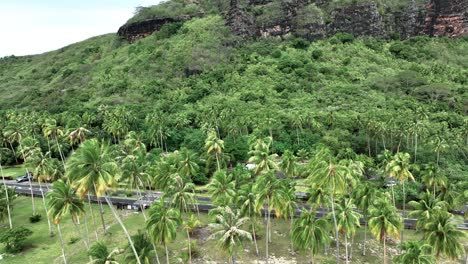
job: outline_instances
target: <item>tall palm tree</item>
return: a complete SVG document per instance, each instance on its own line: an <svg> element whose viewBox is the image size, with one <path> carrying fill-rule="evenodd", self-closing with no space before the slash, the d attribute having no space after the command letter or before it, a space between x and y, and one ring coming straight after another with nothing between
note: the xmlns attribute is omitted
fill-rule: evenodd
<svg viewBox="0 0 468 264"><path fill-rule="evenodd" d="M250 223L252 228L252 235L255 246L256 251L256 255L259 256L259 252L257 243L256 223L257 218L259 214L258 210L256 210L256 200L257 196L254 189L252 184L244 184L239 192L239 198L238 200L240 205L241 215L250 219Z"/></svg>
<svg viewBox="0 0 468 264"><path fill-rule="evenodd" d="M0 153L0 173L2 177L3 184L5 195L6 201L7 211L9 223L10 230L11 229L13 228L11 215L10 202L9 192L5 181L2 164L2 159L1 152ZM0 150L1 151L1 147Z"/></svg>
<svg viewBox="0 0 468 264"><path fill-rule="evenodd" d="M273 172L266 172L259 176L256 181L254 189L257 194L257 201L256 205L257 211L261 211L262 207L266 209L267 218L266 233L266 260L268 264L269 253L268 250L268 244L271 243L271 211L275 209L275 213L279 214L283 208L284 200L287 194L286 194L284 186L281 183L275 176ZM265 203L267 205L264 207Z"/></svg>
<svg viewBox="0 0 468 264"><path fill-rule="evenodd" d="M78 127L70 132L69 134L70 144L73 145L74 145L78 143L82 143L86 140L86 136L90 134L92 132L84 127Z"/></svg>
<svg viewBox="0 0 468 264"><path fill-rule="evenodd" d="M56 120L54 119L47 119L45 123L43 129L44 136L49 140L49 136L52 140L54 140L57 146L61 160L65 168L65 158L61 148L61 146L58 140L59 137L63 136L64 132L62 127L58 125ZM49 146L49 151L51 151L50 148L50 143Z"/></svg>
<svg viewBox="0 0 468 264"><path fill-rule="evenodd" d="M132 240L137 251L139 255L140 259L141 262L147 264L152 263L150 259L152 254L151 251L155 250L154 249L150 244L155 243L150 241L149 236L147 231L143 232L139 228L138 233L132 236ZM135 264L136 262L134 255L131 248L128 246L125 251L125 253L124 257L125 263L131 264Z"/></svg>
<svg viewBox="0 0 468 264"><path fill-rule="evenodd" d="M236 184L234 180L230 174L228 174L224 171L218 171L214 173L210 183L207 186L207 192L211 195L214 205L219 206L228 206L232 201L236 194L235 188Z"/></svg>
<svg viewBox="0 0 468 264"><path fill-rule="evenodd" d="M165 249L166 255L166 260L167 264L169 264L169 252L167 246L167 244L176 238L177 228L181 223L181 219L179 211L172 208L167 208L164 203L163 199L158 203L154 203L149 211L149 215L148 219L146 223L146 227L149 232L150 236L153 241L157 243L161 243Z"/></svg>
<svg viewBox="0 0 468 264"><path fill-rule="evenodd" d="M424 166L422 172L421 171L422 178L421 178L423 183L428 187L432 187L433 189L433 196L436 197L436 192L437 188L441 187L445 187L447 182L447 178L442 174L437 164L430 162Z"/></svg>
<svg viewBox="0 0 468 264"><path fill-rule="evenodd" d="M82 199L86 194L92 190L94 190L94 194L98 197L104 196L115 218L119 223L125 234L134 253L138 263L141 264L140 260L132 241L131 237L121 219L118 215L112 203L107 194L107 189L116 185L116 178L119 174L118 167L116 163L111 156L109 148L107 144L99 143L95 138L84 142L80 146L72 155L68 160L66 173L67 177L76 189L78 196Z"/></svg>
<svg viewBox="0 0 468 264"><path fill-rule="evenodd" d="M369 210L369 228L371 233L375 236L378 241L383 242L383 264L387 264L387 256L386 241L388 237L392 237L398 240L402 226L402 217L396 212L396 208L389 202L389 198L385 195L374 201L373 206Z"/></svg>
<svg viewBox="0 0 468 264"><path fill-rule="evenodd" d="M119 249L114 249L113 251L109 252L107 246L104 241L98 241L90 247L90 251L89 249L88 254L93 260L87 263L90 264L118 264L120 263L115 260L115 255L121 254L123 252Z"/></svg>
<svg viewBox="0 0 468 264"><path fill-rule="evenodd" d="M300 249L306 250L310 250L311 254L311 263L314 263L314 257L318 252L322 248L327 246L330 242L330 238L329 234L331 230L330 226L327 220L323 218L316 218L316 212L312 210L309 211L302 211L301 216L293 221L292 237L294 246Z"/></svg>
<svg viewBox="0 0 468 264"><path fill-rule="evenodd" d="M281 158L280 167L285 174L289 177L292 177L297 176L298 171L297 160L297 159L291 151L287 150L283 153L283 154Z"/></svg>
<svg viewBox="0 0 468 264"><path fill-rule="evenodd" d="M365 223L364 240L363 247L363 251L362 255L365 256L366 254L367 231L368 227L368 211L376 197L380 196L377 187L373 184L369 182L361 182L353 192L352 195L356 202L358 209L362 210Z"/></svg>
<svg viewBox="0 0 468 264"><path fill-rule="evenodd" d="M235 264L235 257L236 251L242 247L242 241L252 241L252 234L247 231L242 229L244 225L248 222L248 217L240 217L240 213L238 210L234 210L229 207L224 207L216 211L220 212L216 216L216 222L209 225L215 232L208 238L218 240L219 247L223 250L228 254L231 264Z"/></svg>
<svg viewBox="0 0 468 264"><path fill-rule="evenodd" d="M207 138L205 142L205 147L207 151L208 154L214 153L217 163L217 170L221 169L220 165L219 156L222 152L224 149L224 141L218 138L217 132L213 130L209 130Z"/></svg>
<svg viewBox="0 0 468 264"><path fill-rule="evenodd" d="M390 177L397 179L402 184L403 192L403 216L406 217L406 201L405 182L410 180L413 181L415 180L410 170L410 156L408 153L400 152L395 155L386 168L389 173ZM401 233L401 242L403 242L403 230Z"/></svg>
<svg viewBox="0 0 468 264"><path fill-rule="evenodd" d="M359 220L361 216L361 214L355 211L356 207L353 199L349 198L344 198L338 203L336 205L337 226L341 233L343 233L345 238L345 262L348 263L350 258L351 258L348 253L348 236L352 236L353 240L356 232L356 228L360 226ZM351 244L351 250L352 248L352 242Z"/></svg>
<svg viewBox="0 0 468 264"><path fill-rule="evenodd" d="M177 169L179 174L184 177L188 179L192 179L195 175L196 176L199 170L199 166L197 163L198 159L196 153L195 153L191 151L186 148L182 148L179 152L179 161L177 165Z"/></svg>
<svg viewBox="0 0 468 264"><path fill-rule="evenodd" d="M458 230L453 221L453 215L444 210L439 210L434 215L430 221L425 225L423 231L426 238L427 243L433 246L437 258L443 255L450 259L455 260L464 254L464 249L462 241L467 235L462 231Z"/></svg>
<svg viewBox="0 0 468 264"><path fill-rule="evenodd" d="M393 259L395 263L406 264L436 264L436 259L433 255L433 249L430 245L420 241L408 241L403 243L402 247L403 253Z"/></svg>
<svg viewBox="0 0 468 264"><path fill-rule="evenodd" d="M278 166L275 160L278 154L270 154L270 147L273 140L269 137L263 139L257 139L251 147L253 149L249 153L250 157L249 162L256 164L254 171L255 175L259 175L263 172L267 172L271 170L278 170Z"/></svg>
<svg viewBox="0 0 468 264"><path fill-rule="evenodd" d="M447 203L436 198L432 196L427 189L426 192L421 195L419 201L410 201L409 204L413 209L413 211L409 213L409 216L417 219L417 227L422 230L426 224L433 219L435 213L436 213L440 210L448 207Z"/></svg>
<svg viewBox="0 0 468 264"><path fill-rule="evenodd" d="M336 262L339 263L339 239L338 228L334 204L335 204L335 196L343 194L347 191L347 179L350 172L347 166L334 163L328 149L321 149L317 154L313 160L309 161L308 167L309 173L309 181L316 186L327 190L330 194L330 202L335 229L336 248L337 248Z"/></svg>
<svg viewBox="0 0 468 264"><path fill-rule="evenodd" d="M67 215L71 215L74 224L80 215L84 214L83 204L76 196L71 186L60 180L54 183L53 186L52 191L47 194L48 202L49 209L48 214L52 216L54 220L54 224L58 226L57 227L61 243L62 251L62 255L65 263L67 263L64 246L62 233L60 226L60 221L63 217ZM87 249L89 249L89 246L84 238L83 240ZM78 232L79 230L77 226Z"/></svg>

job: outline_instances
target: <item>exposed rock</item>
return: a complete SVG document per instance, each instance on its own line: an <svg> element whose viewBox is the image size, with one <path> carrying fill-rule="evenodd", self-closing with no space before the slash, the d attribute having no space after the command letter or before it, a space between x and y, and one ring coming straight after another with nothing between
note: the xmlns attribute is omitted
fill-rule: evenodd
<svg viewBox="0 0 468 264"><path fill-rule="evenodd" d="M231 0L231 4L228 12L225 19L226 21L226 25L230 27L234 34L243 38L252 37L255 33L255 28L253 22L252 17L247 14L239 5L237 0Z"/></svg>

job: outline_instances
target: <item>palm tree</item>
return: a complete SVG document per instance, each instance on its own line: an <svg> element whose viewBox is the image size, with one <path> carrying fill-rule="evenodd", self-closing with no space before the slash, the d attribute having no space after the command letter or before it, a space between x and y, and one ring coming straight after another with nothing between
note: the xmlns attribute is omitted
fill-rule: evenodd
<svg viewBox="0 0 468 264"><path fill-rule="evenodd" d="M61 146L58 140L59 137L63 136L64 132L62 127L57 125L57 123L55 119L47 119L44 125L43 131L44 135L48 140L50 136L51 140L54 140L58 148L59 154L62 162L65 168L65 159L63 153L61 149ZM49 151L51 151L50 148L50 143L49 146Z"/></svg>
<svg viewBox="0 0 468 264"><path fill-rule="evenodd" d="M90 131L84 127L78 127L70 132L69 134L70 144L73 145L78 143L79 142L80 144L84 142L86 140L86 136L92 133Z"/></svg>
<svg viewBox="0 0 468 264"><path fill-rule="evenodd" d="M409 180L414 181L414 178L411 172L409 171L410 167L410 155L407 153L401 152L396 154L387 166L386 169L389 173L390 177L397 179L398 181L402 183L403 191L403 216L406 217L406 201L405 182ZM403 242L403 230L401 233L401 242Z"/></svg>
<svg viewBox="0 0 468 264"><path fill-rule="evenodd" d="M420 241L408 241L403 243L401 249L405 252L400 255L394 258L394 263L409 264L436 264L436 259L433 255L433 249L430 245Z"/></svg>
<svg viewBox="0 0 468 264"><path fill-rule="evenodd" d="M438 187L445 187L447 182L447 178L440 172L438 165L432 162L431 162L427 164L426 164L423 169L421 173L422 177L422 182L428 187L432 186L433 188L433 196L436 197L436 191Z"/></svg>
<svg viewBox="0 0 468 264"><path fill-rule="evenodd" d="M94 190L94 194L98 197L104 196L115 218L120 225L124 232L134 253L138 263L140 264L140 260L127 229L118 215L107 194L108 188L114 186L116 183L116 177L119 173L117 164L111 157L109 148L107 144L99 143L95 138L84 142L80 146L72 155L67 162L67 177L76 188L76 191L81 200L89 191ZM101 218L103 219L101 211Z"/></svg>
<svg viewBox="0 0 468 264"><path fill-rule="evenodd" d="M263 209L266 202L266 208L265 206L267 216L266 235L266 260L268 263L268 244L271 243L271 221L270 223L271 212L274 208L276 214L280 213L283 207L284 199L287 195L284 187L281 183L275 176L273 172L266 172L259 176L256 181L254 189L257 194L257 201L256 205L257 211L261 211L262 207Z"/></svg>
<svg viewBox="0 0 468 264"><path fill-rule="evenodd" d="M267 138L263 140L258 138L253 145L251 151L249 151L250 159L249 157L249 162L256 164L254 171L255 175L258 175L263 172L267 172L271 170L278 170L278 166L275 160L278 154L270 154L270 148L272 141L271 137L267 137Z"/></svg>
<svg viewBox="0 0 468 264"><path fill-rule="evenodd" d="M426 224L433 219L435 213L442 209L447 208L447 203L436 198L432 196L427 189L426 192L422 194L419 201L410 201L409 204L413 209L413 211L409 213L409 217L413 217L417 219L417 227L422 230Z"/></svg>
<svg viewBox="0 0 468 264"><path fill-rule="evenodd" d="M216 171L213 176L210 183L207 186L207 192L211 195L213 202L214 206L225 206L229 205L236 194L235 188L236 186L234 179L232 179L231 175L226 174L226 172L222 171Z"/></svg>
<svg viewBox="0 0 468 264"><path fill-rule="evenodd" d="M181 223L180 213L176 210L172 208L166 208L163 199L158 203L154 203L149 211L149 216L146 225L147 230L149 231L150 237L155 243L160 243L164 246L166 254L166 260L167 264L169 264L169 252L167 246L167 244L176 238L176 234L177 228Z"/></svg>
<svg viewBox="0 0 468 264"><path fill-rule="evenodd" d="M331 230L330 226L327 220L323 218L316 218L316 212L312 210L309 211L302 211L301 216L293 221L292 237L294 246L300 249L305 250L310 250L311 254L311 262L314 263L314 257L318 252L322 248L327 246L330 242L330 238L329 234Z"/></svg>
<svg viewBox="0 0 468 264"><path fill-rule="evenodd" d="M5 181L2 164L2 157L0 152L0 173L2 177L3 184L5 195L6 201L7 211L9 223L10 230L11 229L13 228L11 215L10 202L9 192ZM1 152L1 147L0 150Z"/></svg>
<svg viewBox="0 0 468 264"><path fill-rule="evenodd" d="M335 202L335 197L346 192L348 187L346 183L349 173L350 173L348 167L333 162L328 150L326 149L321 149L317 154L315 158L309 162L308 166L309 174L309 180L318 187L328 190L330 194L330 201L335 229L336 248L337 248L336 262L339 263L339 239L338 228L334 206Z"/></svg>
<svg viewBox="0 0 468 264"><path fill-rule="evenodd" d="M208 154L214 153L217 163L217 169L219 170L221 169L220 165L219 156L222 152L224 149L224 141L218 138L216 131L212 130L208 131L208 136L205 142L205 147L207 151Z"/></svg>
<svg viewBox="0 0 468 264"><path fill-rule="evenodd" d="M229 207L223 207L218 210L219 212L216 216L216 222L209 225L215 232L208 238L218 240L219 247L223 250L228 254L229 258L231 264L235 264L235 255L237 250L242 247L242 241L252 241L252 234L247 231L242 229L245 224L247 223L248 219L247 217L241 217L239 211L234 211Z"/></svg>
<svg viewBox="0 0 468 264"><path fill-rule="evenodd" d="M363 251L362 255L365 256L366 254L367 230L368 228L368 211L376 197L380 196L377 187L373 184L369 182L361 182L353 192L352 195L356 202L357 206L363 213L365 224Z"/></svg>
<svg viewBox="0 0 468 264"><path fill-rule="evenodd" d="M402 219L400 215L396 212L396 208L389 202L389 198L385 195L375 200L372 207L369 210L369 214L370 216L368 225L371 233L375 236L378 241L383 242L383 263L387 264L387 256L386 241L388 237L392 237L398 240L402 226Z"/></svg>
<svg viewBox="0 0 468 264"><path fill-rule="evenodd" d="M281 158L280 167L283 171L288 177L293 177L297 175L298 171L297 163L297 159L291 151L287 150L283 153L283 154Z"/></svg>
<svg viewBox="0 0 468 264"><path fill-rule="evenodd" d="M434 215L430 221L425 225L423 231L426 238L427 243L433 246L437 258L443 255L450 259L455 260L459 257L464 254L464 249L462 241L467 235L462 231L458 230L456 226L453 223L453 215L443 210L438 210Z"/></svg>
<svg viewBox="0 0 468 264"><path fill-rule="evenodd" d="M62 255L65 263L67 263L64 246L62 232L59 224L61 219L66 215L70 214L74 223L77 218L84 213L83 204L75 195L73 190L70 185L64 183L63 181L59 180L54 183L53 186L52 191L47 194L49 208L48 214L52 216L54 220L54 224L58 226L57 227L61 243L62 251ZM84 242L87 249L89 249L87 242L83 239ZM78 232L79 230L77 226Z"/></svg>
<svg viewBox="0 0 468 264"><path fill-rule="evenodd" d="M356 228L360 226L359 220L361 216L361 214L355 211L356 207L353 199L349 198L343 198L340 202L336 204L336 209L337 225L340 232L344 234L345 240L345 262L348 263L350 258L353 257L348 255L348 245L347 241L349 235L350 236L354 239L355 234L356 232ZM351 247L352 249L352 242Z"/></svg>
<svg viewBox="0 0 468 264"><path fill-rule="evenodd" d="M147 263L151 263L150 259L151 251L154 250L154 249L151 244L148 233L147 231L143 232L139 229L137 233L138 234L136 234L132 236L132 240L137 251L139 255L140 259L141 262L146 264ZM130 246L128 246L125 251L125 253L124 257L125 263L129 263L134 264L136 263L135 257Z"/></svg>
<svg viewBox="0 0 468 264"><path fill-rule="evenodd" d="M88 250L88 255L94 259L87 264L118 264L120 263L115 260L115 255L121 254L122 252L121 250L117 249L114 250L109 253L107 246L104 241L98 241L90 247L89 252Z"/></svg>
<svg viewBox="0 0 468 264"><path fill-rule="evenodd" d="M196 176L199 170L199 166L197 163L197 155L193 152L189 150L186 148L182 148L179 152L179 161L177 165L178 169L177 169L179 174L184 177L188 179L192 179L195 175Z"/></svg>
<svg viewBox="0 0 468 264"><path fill-rule="evenodd" d="M256 223L257 216L259 215L258 210L256 210L256 200L257 196L255 192L252 184L245 184L239 192L239 198L238 200L240 205L241 215L250 219L250 223L252 228L252 235L255 246L256 251L256 255L259 256L259 252L257 243Z"/></svg>

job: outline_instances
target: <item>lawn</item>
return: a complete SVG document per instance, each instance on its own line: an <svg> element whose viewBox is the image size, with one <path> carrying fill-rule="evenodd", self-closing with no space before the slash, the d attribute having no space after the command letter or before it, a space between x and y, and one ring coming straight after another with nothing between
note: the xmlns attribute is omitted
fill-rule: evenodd
<svg viewBox="0 0 468 264"><path fill-rule="evenodd" d="M20 254L13 256L4 256L0 263L22 264L32 260L36 263L62 263L61 252L58 236L50 237L48 233L48 227L41 199L35 198L36 210L44 216L40 223L30 224L28 218L32 213L31 199L27 197L19 197L15 202L13 213L13 219L14 225L21 225L29 227L34 232L27 242L26 249ZM271 257L275 259L274 263L308 263L310 259L308 253L298 252L291 254L290 250L289 229L289 223L281 219L272 219L272 243L268 245ZM194 234L192 239L198 240L199 255L192 263L226 263L227 256L220 251L215 242L208 239L210 233L207 225L210 221L210 217L205 214L200 214L201 227ZM108 207L104 206L105 221L108 226L108 234L104 236L98 212L98 205L93 205L99 238L104 240L110 251L116 248L125 248L127 241L119 226L114 219ZM79 240L71 244L71 239L79 237L77 232L72 223L70 218L65 218L60 222L66 245L66 252L69 263L87 263L88 259L83 241ZM362 256L362 243L365 229L361 228L356 235L353 247L353 256L352 263L381 263L382 250L380 244L369 235L367 256ZM169 245L171 263L182 263L186 255L187 242L184 230L178 230L177 239ZM144 226L143 216L139 213L119 210L129 231L133 234ZM263 263L256 260L254 243L246 243L244 249L237 257L237 261L241 263ZM261 256L265 254L264 225L258 225L258 245ZM330 253L336 251L332 245L329 255L325 256L323 252L316 257L316 263L334 263L335 259ZM93 222L88 212L88 221L90 240L95 241ZM389 259L397 254L396 243L390 241L388 249ZM413 239L418 240L422 237L413 231L405 230L405 239ZM164 253L162 247L158 247L158 254L163 261ZM82 218L80 226L83 234L86 234L84 220ZM120 255L119 263L125 263L122 259L124 255ZM457 263L442 261L438 263ZM344 253L343 244L340 252ZM2 245L0 253L4 253ZM8 227L4 222L3 228Z"/></svg>
<svg viewBox="0 0 468 264"><path fill-rule="evenodd" d="M3 174L5 177L9 176L14 178L15 179L19 176L26 175L26 168L23 166L2 166ZM30 171L32 170L30 169L29 169ZM1 177L1 172L0 175Z"/></svg>

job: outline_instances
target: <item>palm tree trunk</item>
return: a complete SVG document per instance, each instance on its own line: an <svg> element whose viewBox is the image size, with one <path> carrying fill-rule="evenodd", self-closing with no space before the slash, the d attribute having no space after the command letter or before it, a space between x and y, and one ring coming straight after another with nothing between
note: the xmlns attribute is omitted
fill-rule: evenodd
<svg viewBox="0 0 468 264"><path fill-rule="evenodd" d="M166 263L169 264L170 264L169 259L169 252L166 244L164 244L166 257Z"/></svg>
<svg viewBox="0 0 468 264"><path fill-rule="evenodd" d="M311 254L310 261L311 259L311 264L314 264L314 254L313 250L311 250Z"/></svg>
<svg viewBox="0 0 468 264"><path fill-rule="evenodd" d="M94 192L98 201L98 203L100 207L100 216L103 228L103 233L106 234L107 232L107 231L104 218L103 206L101 201L99 197L97 197L97 193L96 186L97 185L93 184L94 188Z"/></svg>
<svg viewBox="0 0 468 264"><path fill-rule="evenodd" d="M383 264L387 264L386 251L386 236L384 233L383 240L383 247L384 249L383 252L384 250L383 255Z"/></svg>
<svg viewBox="0 0 468 264"><path fill-rule="evenodd" d="M31 198L32 204L32 215L36 215L36 209L35 204L33 191L32 186L31 179L29 177L29 171L30 170L26 169L28 180L29 185L30 189Z"/></svg>
<svg viewBox="0 0 468 264"><path fill-rule="evenodd" d="M85 226L86 234L86 239L88 244L90 244L89 230L87 218L86 212L84 215Z"/></svg>
<svg viewBox="0 0 468 264"><path fill-rule="evenodd" d="M0 173L2 177L5 194L6 195L7 209L9 224L11 230L13 228L12 223L10 207L10 203L8 189L6 185L4 176L3 171L3 169L1 163L1 155L0 158ZM257 253L258 255L258 252Z"/></svg>
<svg viewBox="0 0 468 264"><path fill-rule="evenodd" d="M290 235L291 233L290 237L291 249L291 254L295 255L294 254L294 250L293 239L292 235L293 225L293 220L294 210L290 217Z"/></svg>
<svg viewBox="0 0 468 264"><path fill-rule="evenodd" d="M345 263L347 264L348 262L348 249L347 238L347 234L344 235L345 239Z"/></svg>
<svg viewBox="0 0 468 264"><path fill-rule="evenodd" d="M65 169L65 167L64 156L61 150L61 146L59 144L57 137L55 137L55 140L58 148L62 163Z"/></svg>
<svg viewBox="0 0 468 264"><path fill-rule="evenodd" d="M97 241L99 240L98 235L96 224L95 218L94 216L94 212L92 207L91 202L90 194L88 193L87 192L88 204L88 205L90 209L90 213L92 218L94 230L96 238L96 242Z"/></svg>
<svg viewBox="0 0 468 264"><path fill-rule="evenodd" d="M256 251L256 255L259 256L259 252L257 242L255 228L255 219L253 219L252 224L253 238L255 246Z"/></svg>
<svg viewBox="0 0 468 264"><path fill-rule="evenodd" d="M191 249L191 242L190 235L188 229L186 229L187 236L188 240L188 247L189 259L188 263L190 264L192 262Z"/></svg>
<svg viewBox="0 0 468 264"><path fill-rule="evenodd" d="M391 187L392 195L393 206L396 208L395 200L394 189L393 182Z"/></svg>
<svg viewBox="0 0 468 264"><path fill-rule="evenodd" d="M216 158L218 171L220 171L220 163L219 159L218 154L219 153L215 152L215 156Z"/></svg>
<svg viewBox="0 0 468 264"><path fill-rule="evenodd" d="M154 242L152 240L151 242L152 246L155 253L155 257L156 263L160 264L160 262L157 251L157 248ZM141 202L140 201L139 205L142 212L142 214L146 223L147 220L147 217L143 206ZM137 185L137 192L140 200L142 200L142 194L139 185ZM147 233L148 237L150 237L149 234L148 230L144 231ZM142 183L141 179L138 178L141 184Z"/></svg>
<svg viewBox="0 0 468 264"><path fill-rule="evenodd" d="M266 240L266 264L268 264L268 257L269 259L268 253L269 235L269 228L270 218L269 201L269 197L267 197L267 208L266 206L267 214L267 221L265 237L266 237L265 242Z"/></svg>
<svg viewBox="0 0 468 264"><path fill-rule="evenodd" d="M138 264L141 264L141 262L138 254L135 248L132 240L128 231L120 218L117 213L114 207L113 206L111 201L107 195L107 193L104 197L111 210L114 215L115 219L117 220L125 234L129 242L129 244L135 256L136 260Z"/></svg>
<svg viewBox="0 0 468 264"><path fill-rule="evenodd" d="M417 157L418 141L418 136L419 135L415 134L415 138L414 151L414 163L416 163Z"/></svg>
<svg viewBox="0 0 468 264"><path fill-rule="evenodd" d="M368 223L368 219L366 214L364 214L365 224L364 240L363 247L363 251L362 255L364 256L366 255L366 251L367 235Z"/></svg>
<svg viewBox="0 0 468 264"><path fill-rule="evenodd" d="M49 233L51 237L54 235L53 230L51 224L50 218L48 213L47 204L46 206L45 196L42 187L41 180L38 180L39 186L41 193L43 204L43 205L45 212L48 224L49 232Z"/></svg>
<svg viewBox="0 0 468 264"><path fill-rule="evenodd" d="M353 255L353 250L354 240L355 236L353 234L351 242L349 249L349 260L351 260Z"/></svg>
<svg viewBox="0 0 468 264"><path fill-rule="evenodd" d="M406 201L405 185L405 181L403 179L402 183L403 193L403 222L406 217L405 205ZM403 240L404 226L402 230L401 229L401 234L400 243L402 246Z"/></svg>
<svg viewBox="0 0 468 264"><path fill-rule="evenodd" d="M61 244L62 255L64 262L64 264L67 264L67 260L65 255L65 251L63 238L60 226L58 223L57 226L58 231Z"/></svg>
<svg viewBox="0 0 468 264"><path fill-rule="evenodd" d="M331 199L331 204L332 212L334 223L335 231L336 247L337 251L336 258L336 263L339 263L339 237L337 223L335 211L334 206L334 199L332 194Z"/></svg>
<svg viewBox="0 0 468 264"><path fill-rule="evenodd" d="M9 144L15 158L16 164L18 164L18 160L16 156L16 153L11 142L9 142Z"/></svg>

